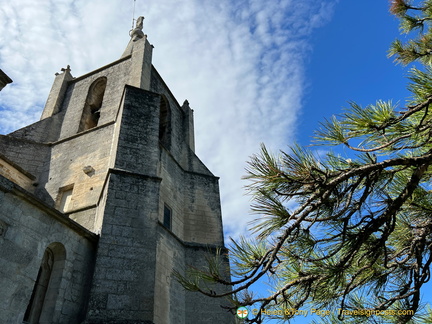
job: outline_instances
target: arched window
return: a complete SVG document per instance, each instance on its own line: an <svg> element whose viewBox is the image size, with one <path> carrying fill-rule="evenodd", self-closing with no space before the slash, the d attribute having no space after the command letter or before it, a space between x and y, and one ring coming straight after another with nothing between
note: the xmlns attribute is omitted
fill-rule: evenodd
<svg viewBox="0 0 432 324"><path fill-rule="evenodd" d="M65 247L60 243L52 243L45 250L31 297L24 316L24 323L36 324L39 323L51 323L54 314L55 304L58 298L58 294L62 277L66 255Z"/></svg>
<svg viewBox="0 0 432 324"><path fill-rule="evenodd" d="M159 127L159 140L166 146L168 146L169 142L169 118L170 120L169 112L170 114L169 108L169 104L167 99L164 95L161 98L160 110Z"/></svg>
<svg viewBox="0 0 432 324"><path fill-rule="evenodd" d="M81 118L78 132L79 132L93 128L97 126L100 116L100 110L102 106L102 103L107 81L107 77L101 77L94 81L91 85L88 92L82 114Z"/></svg>

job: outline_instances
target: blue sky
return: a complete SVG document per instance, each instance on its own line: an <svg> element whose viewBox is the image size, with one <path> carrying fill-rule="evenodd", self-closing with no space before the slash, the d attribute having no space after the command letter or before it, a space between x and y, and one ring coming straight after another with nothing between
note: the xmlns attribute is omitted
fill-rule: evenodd
<svg viewBox="0 0 432 324"><path fill-rule="evenodd" d="M254 217L249 212L249 198L244 195L242 176L249 156L258 151L261 141L274 150L285 149L295 141L308 146L314 131L323 119L339 113L352 101L365 105L380 99L404 103L409 94L406 90L406 68L395 65L387 56L387 50L392 40L399 35L397 20L388 13L388 0L341 1L333 0L218 0L136 0L135 16L145 15L144 30L154 47L153 63L180 102L187 98L195 112L196 152L216 175L220 176L222 207L226 236L237 236L246 232L248 222ZM0 67L15 81L0 92L0 133L4 134L38 120L56 72L70 63L73 76L79 76L118 59L121 55L129 39L128 32L131 27L133 0L64 0L60 1L0 0ZM309 323L309 318L294 323Z"/></svg>
<svg viewBox="0 0 432 324"><path fill-rule="evenodd" d="M309 140L308 136L319 127L319 122L333 114L339 114L349 101L354 101L362 105L372 104L380 99L398 101L402 106L409 95L406 89L406 80L405 76L408 68L393 63L393 59L387 58L387 51L392 41L399 36L398 21L388 11L388 1L340 1L336 7L330 22L313 33L311 37L311 45L313 49L306 66L307 89L301 115L298 122L299 127L296 139L303 144L307 144Z"/></svg>

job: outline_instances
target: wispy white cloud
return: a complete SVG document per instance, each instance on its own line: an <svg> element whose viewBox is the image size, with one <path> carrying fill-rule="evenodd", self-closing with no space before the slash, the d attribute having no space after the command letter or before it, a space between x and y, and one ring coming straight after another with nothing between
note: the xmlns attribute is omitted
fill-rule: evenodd
<svg viewBox="0 0 432 324"><path fill-rule="evenodd" d="M264 142L274 149L285 148L292 141L296 127L296 117L301 107L304 85L304 63L310 49L308 36L330 19L335 1L323 0L306 0L302 1L282 0L267 2L255 0L231 1L167 0L137 1L136 3L136 16L145 14L144 31L154 45L153 62L180 103L187 98L195 112L195 124L197 153L215 174L220 176L222 204L225 226L229 235L237 235L244 231L249 220L249 198L244 196L244 181L240 181L249 156L258 151L260 142ZM128 42L128 32L131 27L133 1L117 0L112 1L98 0L29 1L21 0L2 4L0 11L0 66L15 81L0 93L0 133L6 133L38 119L49 91L55 73L70 63L73 75L78 76L119 58Z"/></svg>

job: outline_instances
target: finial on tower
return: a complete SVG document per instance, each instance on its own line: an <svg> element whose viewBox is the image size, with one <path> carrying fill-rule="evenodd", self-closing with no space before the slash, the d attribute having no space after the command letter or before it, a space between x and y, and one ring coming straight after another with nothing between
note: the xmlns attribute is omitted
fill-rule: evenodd
<svg viewBox="0 0 432 324"><path fill-rule="evenodd" d="M134 29L130 31L130 35L133 41L137 40L144 37L143 28L143 24L144 18L145 17L141 16L137 18L136 25Z"/></svg>
<svg viewBox="0 0 432 324"><path fill-rule="evenodd" d="M139 28L141 31L143 28L143 24L144 18L145 17L142 16L138 17L136 24L136 28Z"/></svg>

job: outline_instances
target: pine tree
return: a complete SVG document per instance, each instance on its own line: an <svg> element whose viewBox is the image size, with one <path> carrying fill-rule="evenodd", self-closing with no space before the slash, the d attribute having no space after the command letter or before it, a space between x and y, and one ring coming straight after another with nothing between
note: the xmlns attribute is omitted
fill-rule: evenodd
<svg viewBox="0 0 432 324"><path fill-rule="evenodd" d="M263 145L260 153L252 157L247 169L248 189L254 199L252 210L259 215L252 229L255 236L234 241L229 248L232 280L228 281L219 271L223 258L210 260L208 270L190 269L187 277L177 276L186 288L213 297L222 297L215 288L207 288L209 283L233 286L232 294L226 294L233 302L232 310L240 306L252 306L258 310L271 309L286 310L286 314L278 318L289 320L293 315L290 310L305 309L331 309L339 311L321 319L325 323L432 323L432 315L421 304L422 286L430 280L432 257L432 107L432 33L430 27L432 16L432 1L393 0L389 10L400 19L402 33L413 33L412 39L405 44L398 40L392 44L389 53L399 63L406 65L414 61L422 63L422 69L411 68L409 88L413 97L403 109L391 102L381 101L365 107L352 103L347 111L322 123L321 129L317 131L315 139L319 145L347 147L350 152L346 157L333 152L318 157L311 149L294 146L289 152L271 153ZM267 280L272 290L266 297L255 297L252 292L254 283ZM261 323L264 317L258 312L248 323ZM348 316L354 312L368 310L372 316Z"/></svg>

